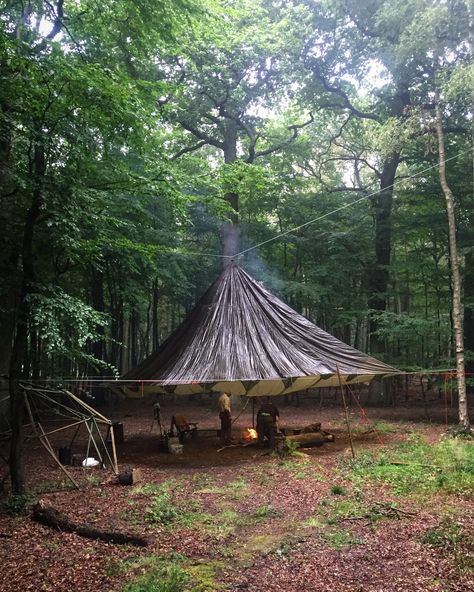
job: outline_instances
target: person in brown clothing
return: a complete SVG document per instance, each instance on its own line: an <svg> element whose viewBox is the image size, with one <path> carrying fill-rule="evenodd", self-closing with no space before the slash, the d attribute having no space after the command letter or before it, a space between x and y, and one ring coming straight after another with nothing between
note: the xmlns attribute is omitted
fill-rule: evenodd
<svg viewBox="0 0 474 592"><path fill-rule="evenodd" d="M221 421L220 438L221 444L226 445L231 444L231 429L232 425L231 412L231 399L228 393L223 392L219 398L218 403L219 416Z"/></svg>

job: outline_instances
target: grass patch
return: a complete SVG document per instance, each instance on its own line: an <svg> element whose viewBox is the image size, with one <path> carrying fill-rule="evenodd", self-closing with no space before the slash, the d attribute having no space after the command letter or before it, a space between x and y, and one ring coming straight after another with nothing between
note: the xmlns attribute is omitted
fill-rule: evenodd
<svg viewBox="0 0 474 592"><path fill-rule="evenodd" d="M150 503L146 508L144 512L145 519L151 525L159 527L175 525L190 526L198 522L206 520L207 514L203 514L201 503L195 500L188 500L181 496L181 490L176 488L175 481L169 481L159 485L151 484L140 487L136 493L143 494L148 494L152 493ZM144 513L138 510L132 510L131 517L139 520ZM133 500L129 503L134 504Z"/></svg>
<svg viewBox="0 0 474 592"><path fill-rule="evenodd" d="M230 509L227 509L215 515L208 515L203 525L203 526L208 534L219 540L224 539L234 532L237 527L242 525L243 521L242 516L235 511Z"/></svg>
<svg viewBox="0 0 474 592"><path fill-rule="evenodd" d="M31 505L32 506L36 501L36 497L30 493L18 495L11 495L6 498L1 505L1 508L3 512L9 515L17 515L25 513Z"/></svg>
<svg viewBox="0 0 474 592"><path fill-rule="evenodd" d="M356 433L361 433L366 434L372 432L377 432L380 434L389 434L394 433L398 431L397 427L390 423L382 421L374 421L364 425L358 426L352 430Z"/></svg>
<svg viewBox="0 0 474 592"><path fill-rule="evenodd" d="M357 483L361 482L367 478L390 484L394 493L398 495L443 493L461 495L467 498L474 498L474 447L471 442L462 439L448 437L435 444L429 444L419 437L413 435L409 441L396 447L390 453L374 454L365 454L347 464L351 478Z"/></svg>
<svg viewBox="0 0 474 592"><path fill-rule="evenodd" d="M260 519L264 519L269 517L273 517L281 515L281 512L277 510L273 507L270 505L262 505L256 509L253 515L255 518Z"/></svg>
<svg viewBox="0 0 474 592"><path fill-rule="evenodd" d="M245 478L240 476L235 480L230 482L226 485L227 491L230 491L232 500L238 500L248 493L249 485Z"/></svg>
<svg viewBox="0 0 474 592"><path fill-rule="evenodd" d="M317 517L311 517L308 519L302 522L302 527L305 528L325 528L326 524L320 519L322 518L315 516Z"/></svg>
<svg viewBox="0 0 474 592"><path fill-rule="evenodd" d="M292 477L297 480L306 480L308 479L318 481L324 480L324 476L317 472L310 459L301 452L301 456L288 458L283 460L278 463L278 466L284 470L290 472Z"/></svg>
<svg viewBox="0 0 474 592"><path fill-rule="evenodd" d="M423 544L427 545L453 557L456 567L462 572L474 572L474 537L463 532L460 525L446 518L435 528L427 531L420 537L419 541Z"/></svg>
<svg viewBox="0 0 474 592"><path fill-rule="evenodd" d="M348 530L340 528L332 529L328 531L323 532L322 535L323 539L328 546L334 549L338 549L338 550L356 545L365 544L366 542L365 540L355 537Z"/></svg>
<svg viewBox="0 0 474 592"><path fill-rule="evenodd" d="M37 494L58 492L62 491L66 491L76 489L76 486L69 479L65 479L60 481L45 481L40 483L33 488L33 492ZM96 485L98 483L91 483L92 485ZM90 481L90 475L87 480Z"/></svg>
<svg viewBox="0 0 474 592"><path fill-rule="evenodd" d="M153 494L158 493L163 490L163 485L159 484L151 483L146 484L138 485L132 488L131 493L132 496L145 495L149 495Z"/></svg>
<svg viewBox="0 0 474 592"><path fill-rule="evenodd" d="M345 496L347 493L346 489L343 486L339 485L336 485L332 486L330 491L332 495L340 495Z"/></svg>
<svg viewBox="0 0 474 592"><path fill-rule="evenodd" d="M217 577L223 566L222 562L216 561L205 561L207 562L188 566L186 570L190 575L192 579L192 592L212 592L222 590L227 587L217 581Z"/></svg>
<svg viewBox="0 0 474 592"><path fill-rule="evenodd" d="M368 511L366 507L362 503L352 499L341 499L325 498L320 502L321 512L327 524L335 524L343 519L350 518L362 517L366 515Z"/></svg>
<svg viewBox="0 0 474 592"><path fill-rule="evenodd" d="M156 556L148 556L132 562L125 562L123 568L137 575L132 576L131 581L126 584L124 588L124 592L185 592L190 581L191 577L183 567L183 562L179 559L164 558Z"/></svg>

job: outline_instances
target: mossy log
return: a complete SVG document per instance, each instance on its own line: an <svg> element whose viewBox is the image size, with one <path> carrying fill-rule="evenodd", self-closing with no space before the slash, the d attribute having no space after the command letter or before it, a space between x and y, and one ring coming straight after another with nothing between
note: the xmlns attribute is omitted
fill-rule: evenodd
<svg viewBox="0 0 474 592"><path fill-rule="evenodd" d="M97 528L87 524L80 524L72 522L67 516L50 506L47 506L41 501L34 506L33 510L32 519L35 521L60 531L71 532L86 538L100 540L110 543L119 544L128 544L143 547L148 545L148 541L144 538L119 532L107 531Z"/></svg>

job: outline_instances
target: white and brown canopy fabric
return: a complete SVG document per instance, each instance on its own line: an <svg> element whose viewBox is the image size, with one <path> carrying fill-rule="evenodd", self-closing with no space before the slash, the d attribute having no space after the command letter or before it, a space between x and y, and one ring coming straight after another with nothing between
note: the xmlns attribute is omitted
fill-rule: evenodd
<svg viewBox="0 0 474 592"><path fill-rule="evenodd" d="M168 338L158 350L122 378L130 382L123 390L129 396L139 396L145 392L162 392L178 394L189 394L213 391L225 391L231 394L253 396L285 394L315 387L339 385L338 371L344 384L367 382L377 376L381 377L398 373L396 369L342 342L318 327L273 295L235 263L231 263L211 286L185 320Z"/></svg>

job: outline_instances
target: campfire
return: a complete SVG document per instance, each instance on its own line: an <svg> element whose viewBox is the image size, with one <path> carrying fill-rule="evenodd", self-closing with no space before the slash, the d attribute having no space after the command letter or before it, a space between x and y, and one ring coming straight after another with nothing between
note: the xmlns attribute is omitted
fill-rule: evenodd
<svg viewBox="0 0 474 592"><path fill-rule="evenodd" d="M251 428L246 428L242 433L242 438L241 438L243 442L247 443L255 441L258 437L257 432L255 429Z"/></svg>

